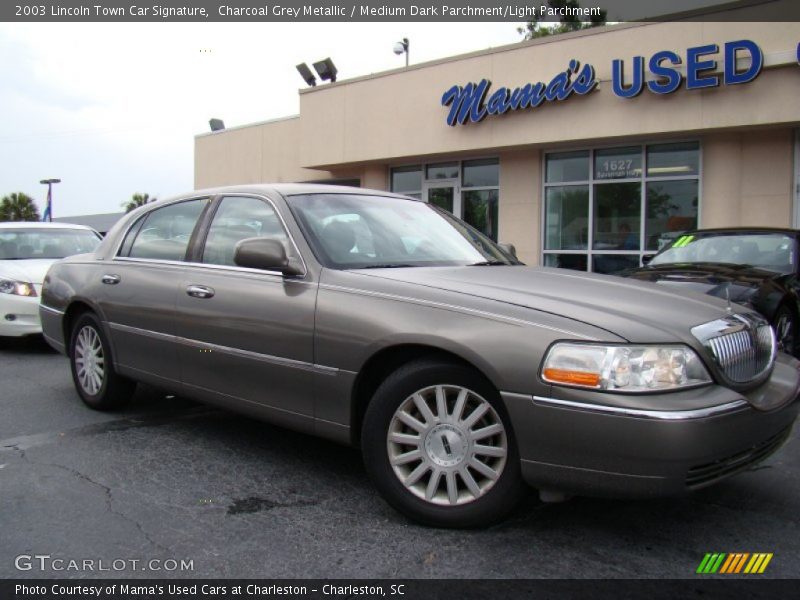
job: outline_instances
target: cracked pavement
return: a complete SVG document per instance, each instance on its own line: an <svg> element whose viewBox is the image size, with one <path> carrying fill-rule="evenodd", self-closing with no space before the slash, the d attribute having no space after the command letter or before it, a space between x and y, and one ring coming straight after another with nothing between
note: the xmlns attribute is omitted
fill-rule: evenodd
<svg viewBox="0 0 800 600"><path fill-rule="evenodd" d="M685 498L648 501L620 501L577 498L563 504L541 505L533 494L506 522L482 531L431 530L408 522L382 502L367 480L358 451L203 406L142 385L128 410L111 414L95 413L82 405L72 386L67 359L51 351L41 340L17 341L0 341L0 380L4 384L0 411L0 577L251 577L384 578L692 577L705 552L774 552L774 557L764 577L800 577L800 447L797 430L779 453L749 472ZM128 569L108 572L16 570L13 559L20 554L46 554L67 560L192 559L194 571L157 572Z"/></svg>

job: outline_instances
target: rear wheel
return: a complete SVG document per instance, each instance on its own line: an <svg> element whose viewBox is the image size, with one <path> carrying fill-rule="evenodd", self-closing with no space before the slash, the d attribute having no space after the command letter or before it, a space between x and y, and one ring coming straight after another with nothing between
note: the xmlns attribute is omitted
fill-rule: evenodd
<svg viewBox="0 0 800 600"><path fill-rule="evenodd" d="M795 316L789 307L785 306L780 306L777 311L774 320L774 324L778 346L784 352L794 355L796 354L797 334L796 336L797 322Z"/></svg>
<svg viewBox="0 0 800 600"><path fill-rule="evenodd" d="M135 391L136 383L117 374L112 363L109 346L97 317L91 313L85 313L79 317L73 327L70 345L70 358L73 381L78 393L85 404L96 410L112 410L120 408L127 404Z"/></svg>
<svg viewBox="0 0 800 600"><path fill-rule="evenodd" d="M412 363L391 374L377 390L365 416L362 432L362 446L367 470L376 486L389 504L408 517L428 525L448 527L470 527L483 526L501 519L516 505L524 489L515 439L498 394L484 378L468 367L439 360L425 360Z"/></svg>

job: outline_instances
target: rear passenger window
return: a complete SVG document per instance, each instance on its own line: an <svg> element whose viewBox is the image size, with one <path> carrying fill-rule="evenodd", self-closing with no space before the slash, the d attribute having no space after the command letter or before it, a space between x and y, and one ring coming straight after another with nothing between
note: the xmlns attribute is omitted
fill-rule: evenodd
<svg viewBox="0 0 800 600"><path fill-rule="evenodd" d="M173 204L152 211L146 216L135 234L135 238L130 246L126 238L119 255L134 258L179 261L184 260L187 247L196 223L208 199L197 199Z"/></svg>
<svg viewBox="0 0 800 600"><path fill-rule="evenodd" d="M222 200L210 226L202 258L202 263L235 266L234 257L236 244L241 240L257 237L276 239L284 244L287 254L292 255L286 233L273 207L263 200L251 197L226 197Z"/></svg>

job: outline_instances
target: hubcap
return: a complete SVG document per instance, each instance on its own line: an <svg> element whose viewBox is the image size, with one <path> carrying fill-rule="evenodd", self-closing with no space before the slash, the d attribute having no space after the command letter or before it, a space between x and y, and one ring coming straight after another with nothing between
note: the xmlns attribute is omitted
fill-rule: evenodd
<svg viewBox="0 0 800 600"><path fill-rule="evenodd" d="M98 334L92 326L85 326L79 331L74 351L74 359L79 382L83 390L91 395L96 395L102 387L105 374L105 366L103 348Z"/></svg>
<svg viewBox="0 0 800 600"><path fill-rule="evenodd" d="M456 505L468 503L481 497L497 482L505 466L508 449L506 432L500 418L489 402L471 390L456 385L438 385L419 390L407 398L393 414L387 438L387 451L393 471L403 485L416 496L436 505Z"/></svg>

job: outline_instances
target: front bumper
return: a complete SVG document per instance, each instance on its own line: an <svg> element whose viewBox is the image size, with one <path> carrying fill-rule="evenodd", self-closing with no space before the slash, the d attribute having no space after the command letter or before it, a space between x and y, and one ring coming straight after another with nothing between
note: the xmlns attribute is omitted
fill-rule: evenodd
<svg viewBox="0 0 800 600"><path fill-rule="evenodd" d="M696 394L714 400L713 404L680 410L653 410L652 405L670 406L670 395L647 396L648 410L632 408L630 396L619 400L628 408L610 407L576 400L574 391L564 394L569 399L502 393L503 398L512 420L519 446L524 480L541 490L591 496L646 497L681 494L713 484L762 460L777 450L788 438L800 407L800 375L797 361L782 355L777 362L771 379L745 396L770 395L780 407L766 413L748 405L746 397L726 388L710 386L680 393L684 395ZM562 391L552 387L552 396Z"/></svg>
<svg viewBox="0 0 800 600"><path fill-rule="evenodd" d="M40 297L19 296L10 294L0 294L0 337L17 337L38 334L42 331L38 308Z"/></svg>

